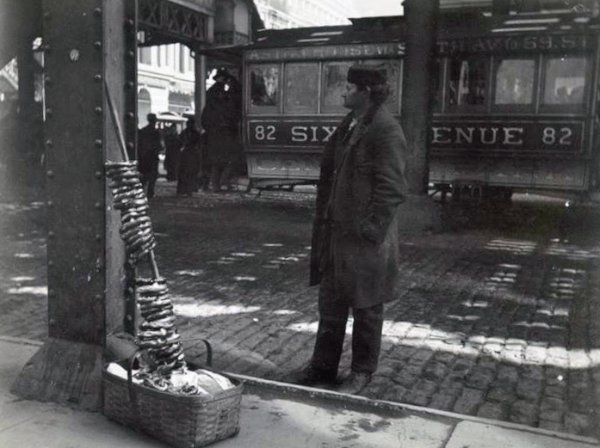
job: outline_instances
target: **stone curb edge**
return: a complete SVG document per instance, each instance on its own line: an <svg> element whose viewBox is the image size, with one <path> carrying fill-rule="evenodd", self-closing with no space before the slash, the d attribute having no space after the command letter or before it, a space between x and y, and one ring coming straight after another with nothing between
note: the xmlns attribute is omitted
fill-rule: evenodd
<svg viewBox="0 0 600 448"><path fill-rule="evenodd" d="M466 415L403 403L380 400L375 400L364 397L352 395L321 389L279 382L228 372L222 372L227 375L240 380L248 384L275 390L293 395L299 395L308 393L310 397L323 398L355 405L360 405L374 410L403 411L410 411L421 414L483 424L531 433L537 435L551 437L568 441L590 444L590 447L600 447L600 441L594 438L581 436L562 432L532 427L516 423L496 420Z"/></svg>
<svg viewBox="0 0 600 448"><path fill-rule="evenodd" d="M520 424L466 415L424 407L402 403L380 400L375 400L364 397L309 387L280 382L228 372L222 372L227 375L240 380L248 384L275 390L286 393L299 395L308 393L311 398L323 398L350 404L363 406L374 409L393 411L411 411L422 414L495 426L507 429L517 430L534 434L552 437L568 441L586 443L596 447L600 447L600 441L590 437L579 436L567 433L531 427ZM0 342L35 346L39 347L43 346L43 341L0 335Z"/></svg>

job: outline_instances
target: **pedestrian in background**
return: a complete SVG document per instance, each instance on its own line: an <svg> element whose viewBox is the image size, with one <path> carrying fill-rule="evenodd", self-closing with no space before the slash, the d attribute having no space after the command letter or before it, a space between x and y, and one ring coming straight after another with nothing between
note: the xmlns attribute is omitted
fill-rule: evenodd
<svg viewBox="0 0 600 448"><path fill-rule="evenodd" d="M181 148L181 141L177 132L177 128L175 124L171 124L170 126L165 128L164 132L165 158L165 162L166 177L168 181L173 181L177 180L177 177L179 165L179 159Z"/></svg>
<svg viewBox="0 0 600 448"><path fill-rule="evenodd" d="M195 125L195 118L189 117L187 123L186 127L180 136L182 147L180 155L177 189L177 195L192 196L193 192L197 190L197 178L200 170L201 160L200 134Z"/></svg>
<svg viewBox="0 0 600 448"><path fill-rule="evenodd" d="M206 151L207 161L210 168L210 185L213 192L220 192L223 186L228 187L232 170L237 160L240 149L239 138L239 123L241 116L241 106L240 95L237 80L224 69L219 69L214 77L215 84L208 90L206 104L201 116L202 126L206 133L206 140L207 146Z"/></svg>
<svg viewBox="0 0 600 448"><path fill-rule="evenodd" d="M351 110L326 145L322 161L317 195L316 214L313 231L310 285L320 284L319 299L319 325L312 359L296 381L304 385L335 384L350 308L353 315L351 374L344 381L338 391L352 394L359 393L369 382L377 367L381 343L384 312L384 303L395 298L395 288L399 273L399 243L397 221L406 192L406 181L404 175L406 144L404 134L400 125L383 104L389 94L385 70L380 67L354 65L348 70L346 90L343 97L345 107Z"/></svg>
<svg viewBox="0 0 600 448"><path fill-rule="evenodd" d="M158 177L159 154L163 151L163 146L159 130L157 128L157 116L153 113L148 113L147 118L148 124L138 131L138 168L141 175L141 180L148 199L153 198L155 193L155 184Z"/></svg>

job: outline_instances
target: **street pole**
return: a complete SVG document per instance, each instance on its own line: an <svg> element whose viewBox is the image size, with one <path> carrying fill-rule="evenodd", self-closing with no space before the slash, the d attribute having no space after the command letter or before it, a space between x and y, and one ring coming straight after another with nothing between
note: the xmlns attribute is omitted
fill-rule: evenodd
<svg viewBox="0 0 600 448"><path fill-rule="evenodd" d="M404 10L407 26L406 53L404 58L402 96L402 124L406 136L408 148L407 164L405 172L410 198L405 207L413 209L408 214L412 219L400 224L401 230L412 231L427 230L438 226L439 215L432 202L428 197L429 149L431 122L431 81L433 73L439 4L439 0L404 0Z"/></svg>
<svg viewBox="0 0 600 448"><path fill-rule="evenodd" d="M196 127L199 129L201 128L201 114L206 102L206 56L202 55L196 50L194 62L195 66L195 90L194 94Z"/></svg>

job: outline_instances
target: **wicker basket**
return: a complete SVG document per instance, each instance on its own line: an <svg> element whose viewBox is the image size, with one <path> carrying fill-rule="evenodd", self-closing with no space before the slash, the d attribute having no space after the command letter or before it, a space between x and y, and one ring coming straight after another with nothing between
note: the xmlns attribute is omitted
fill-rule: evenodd
<svg viewBox="0 0 600 448"><path fill-rule="evenodd" d="M200 396L184 396L167 393L131 382L131 370L132 362L121 363L128 371L128 380L122 379L107 372L103 371L104 397L104 413L108 418L152 436L176 447L185 448L197 448L236 435L239 431L239 418L243 385L237 380L230 378L235 387L216 394L210 399Z"/></svg>

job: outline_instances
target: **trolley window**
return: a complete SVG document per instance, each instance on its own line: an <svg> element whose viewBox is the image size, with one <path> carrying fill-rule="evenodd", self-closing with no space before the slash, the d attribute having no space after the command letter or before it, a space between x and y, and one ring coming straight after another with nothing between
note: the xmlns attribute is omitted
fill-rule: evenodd
<svg viewBox="0 0 600 448"><path fill-rule="evenodd" d="M390 93L388 98L385 103L388 109L393 113L398 113L400 104L399 96L400 88L400 78L401 70L399 61L393 62L386 60L369 60L364 63L371 65L373 64L385 67L386 71L387 81L390 87Z"/></svg>
<svg viewBox="0 0 600 448"><path fill-rule="evenodd" d="M250 79L250 111L256 113L277 113L278 109L280 94L280 69L278 64L263 64L250 67L249 73Z"/></svg>
<svg viewBox="0 0 600 448"><path fill-rule="evenodd" d="M494 69L495 75L494 104L498 109L527 110L533 108L534 102L534 87L536 76L536 63L534 59L526 59L504 58L496 61Z"/></svg>
<svg viewBox="0 0 600 448"><path fill-rule="evenodd" d="M343 106L342 95L345 91L348 70L354 62L351 61L338 61L334 62L324 62L323 67L321 106L321 113L343 113L348 112Z"/></svg>
<svg viewBox="0 0 600 448"><path fill-rule="evenodd" d="M568 57L557 57L547 58L545 62L545 78L543 100L543 106L553 109L568 110L579 110L583 109L585 95L584 94L588 69L588 60L584 57Z"/></svg>
<svg viewBox="0 0 600 448"><path fill-rule="evenodd" d="M489 59L478 57L458 57L449 61L448 88L448 111L457 113L482 112L486 111L489 81Z"/></svg>
<svg viewBox="0 0 600 448"><path fill-rule="evenodd" d="M286 88L285 92L284 113L297 113L316 114L318 105L318 88L319 68L317 63L289 63L285 65L285 78Z"/></svg>

